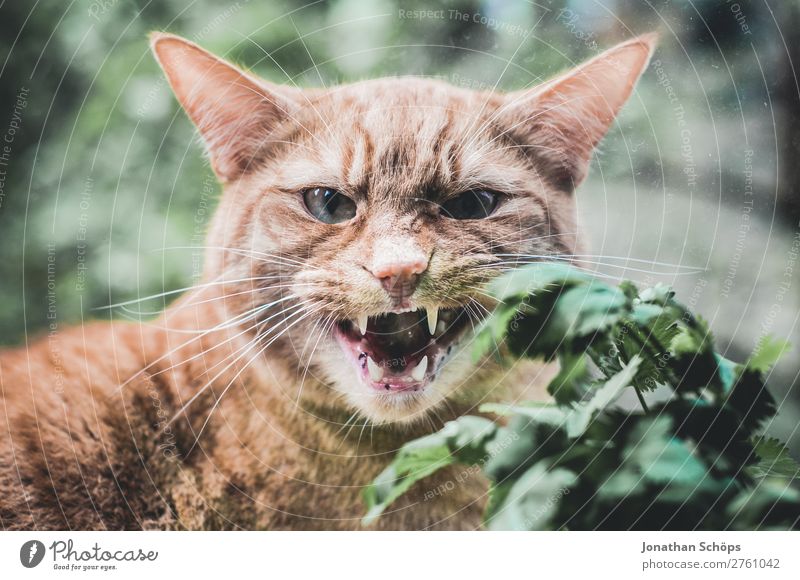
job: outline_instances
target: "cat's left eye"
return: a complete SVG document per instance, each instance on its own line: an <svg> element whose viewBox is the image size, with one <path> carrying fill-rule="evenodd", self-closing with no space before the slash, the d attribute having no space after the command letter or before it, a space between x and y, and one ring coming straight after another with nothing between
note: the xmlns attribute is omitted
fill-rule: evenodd
<svg viewBox="0 0 800 580"><path fill-rule="evenodd" d="M303 197L305 205L311 215L320 221L327 224L335 224L344 222L353 218L356 214L356 204L352 199L334 189L322 187L309 188L303 192Z"/></svg>
<svg viewBox="0 0 800 580"><path fill-rule="evenodd" d="M499 196L497 193L487 190L476 189L467 191L462 193L456 197L446 201L442 205L442 214L449 218L461 220L474 219L483 219L489 217L495 210L499 201Z"/></svg>

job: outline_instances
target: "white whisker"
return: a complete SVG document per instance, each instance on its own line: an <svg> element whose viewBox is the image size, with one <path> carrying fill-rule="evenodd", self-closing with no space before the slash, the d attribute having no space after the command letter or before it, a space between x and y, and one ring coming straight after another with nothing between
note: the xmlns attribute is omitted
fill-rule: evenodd
<svg viewBox="0 0 800 580"><path fill-rule="evenodd" d="M299 406L299 402L301 397L307 374L314 354L325 333L326 335L337 321L329 314L328 317L324 318L321 328L319 330L317 339L308 358L308 362L305 366L296 398L296 406ZM302 361L308 341L307 340L300 357ZM317 321L314 328L316 329L320 321ZM309 334L309 338L313 335L314 329Z"/></svg>
<svg viewBox="0 0 800 580"><path fill-rule="evenodd" d="M119 386L115 392L119 392L144 372L151 368L152 366L169 357L176 352L196 341L201 339L205 336L220 329L216 327L212 327L198 334L192 338L163 354L153 361L132 375L122 383ZM241 323L252 318L252 312L257 309L252 309L234 318L239 318L248 313L248 315L238 321ZM271 306L292 298L288 296L269 304Z"/></svg>
<svg viewBox="0 0 800 580"><path fill-rule="evenodd" d="M267 348L294 326L318 311L316 309L312 309L301 316L275 336L255 353L255 354L234 376L216 400L204 422L197 434L194 442L186 454L188 456L192 451L199 441L201 436L225 394L227 393L238 378ZM232 364L242 359L239 356ZM184 407L181 412L185 411Z"/></svg>
<svg viewBox="0 0 800 580"><path fill-rule="evenodd" d="M258 261L294 267L301 267L311 269L319 269L300 260L290 258L284 255L267 253L262 251L237 247L215 246L170 246L159 249L162 251L173 250L202 249L224 251L249 257L265 258Z"/></svg>
<svg viewBox="0 0 800 580"><path fill-rule="evenodd" d="M270 320L281 315L294 310L295 311L310 303L310 300L293 305L287 307L263 320L256 321L256 323L245 328L236 334L222 341L216 342L210 347L201 351L166 368L153 373L149 376L155 376L179 367L205 355L218 348L254 330L263 325ZM205 370L206 375L230 357L245 348L241 347L229 355Z"/></svg>
<svg viewBox="0 0 800 580"><path fill-rule="evenodd" d="M678 268L697 271L705 271L706 269L702 267L671 263L624 256L599 255L591 254L555 254L549 257L554 257L562 259L576 258L580 262L590 262L585 258L592 258L598 260L618 260L626 262L632 262L656 266L660 266ZM501 253L495 255L499 257L530 257L537 258L542 256L528 254L516 253Z"/></svg>
<svg viewBox="0 0 800 580"><path fill-rule="evenodd" d="M254 346L271 331L278 327L274 327L264 335L258 335L252 340L221 361L223 362L233 356L236 357L231 361L192 396L174 415L166 425L167 426L171 425L177 418L187 410L190 405L212 385L214 381L218 378L234 364L241 359L242 355ZM284 322L299 314L310 311L308 309L300 308L296 308L293 312L284 318L282 322ZM279 336L289 328L283 330ZM277 314L283 314L283 311ZM302 316L298 321L303 319Z"/></svg>
<svg viewBox="0 0 800 580"><path fill-rule="evenodd" d="M172 295L196 289L229 284L233 284L270 279L275 276L264 276L262 277L252 277L230 280L222 280L209 282L163 292L139 298L93 308L92 310L106 310L125 306Z"/></svg>

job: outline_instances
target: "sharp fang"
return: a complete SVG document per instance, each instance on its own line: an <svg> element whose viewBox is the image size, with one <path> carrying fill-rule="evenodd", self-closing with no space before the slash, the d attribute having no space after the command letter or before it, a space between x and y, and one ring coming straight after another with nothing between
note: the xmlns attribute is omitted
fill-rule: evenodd
<svg viewBox="0 0 800 580"><path fill-rule="evenodd" d="M369 375L372 380L376 382L381 380L383 376L383 372L381 368L378 364L374 362L372 358L368 354L367 359L367 366Z"/></svg>
<svg viewBox="0 0 800 580"><path fill-rule="evenodd" d="M358 326L362 336L366 334L367 330L368 316L364 314L358 316L357 321Z"/></svg>
<svg viewBox="0 0 800 580"><path fill-rule="evenodd" d="M422 381L427 370L428 358L426 354L420 361L411 372L411 376L413 380L418 381Z"/></svg>
<svg viewBox="0 0 800 580"><path fill-rule="evenodd" d="M434 335L436 330L437 323L438 317L438 308L426 308L427 319L427 323L430 335Z"/></svg>

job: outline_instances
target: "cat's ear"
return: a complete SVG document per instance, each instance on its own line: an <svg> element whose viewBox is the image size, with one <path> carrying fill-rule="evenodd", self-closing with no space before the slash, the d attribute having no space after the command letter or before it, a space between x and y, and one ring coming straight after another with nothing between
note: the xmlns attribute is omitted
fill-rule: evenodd
<svg viewBox="0 0 800 580"><path fill-rule="evenodd" d="M657 43L657 35L653 33L635 38L614 47L561 76L535 88L507 94L503 115L511 126L509 133L527 149L532 157L544 165L545 177L560 189L571 192L585 177L593 150L608 130L615 117L631 93L638 79L646 67Z"/></svg>
<svg viewBox="0 0 800 580"><path fill-rule="evenodd" d="M195 44L178 36L162 33L154 33L150 35L151 48L181 105L198 128L206 144L214 170L222 181L230 181L246 172L265 141L265 137L275 126L291 116L296 106L297 95L289 88L269 85L199 47Z"/></svg>

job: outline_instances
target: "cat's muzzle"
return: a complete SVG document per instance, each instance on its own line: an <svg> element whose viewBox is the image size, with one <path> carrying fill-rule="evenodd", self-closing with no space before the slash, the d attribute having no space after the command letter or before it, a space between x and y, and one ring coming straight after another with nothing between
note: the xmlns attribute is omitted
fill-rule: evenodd
<svg viewBox="0 0 800 580"><path fill-rule="evenodd" d="M443 367L452 356L458 339L463 335L468 323L468 316L462 308L454 309L428 310L423 309L401 313L389 313L343 321L336 326L335 334L346 356L352 361L364 383L371 388L385 393L418 391L434 380Z"/></svg>

